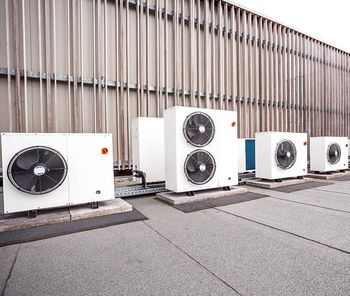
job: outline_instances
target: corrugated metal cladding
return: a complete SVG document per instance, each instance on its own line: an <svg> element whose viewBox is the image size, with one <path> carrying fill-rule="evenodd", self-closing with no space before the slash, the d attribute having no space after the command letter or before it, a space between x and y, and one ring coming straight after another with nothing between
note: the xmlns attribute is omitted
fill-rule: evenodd
<svg viewBox="0 0 350 296"><path fill-rule="evenodd" d="M120 167L125 168L132 162L131 153L130 120L137 116L162 116L165 108L175 105L182 105L237 110L239 117L239 134L243 137L253 137L256 131L276 130L285 131L305 131L312 135L336 135L349 136L350 60L349 54L270 20L223 1L179 0L122 1L82 0L1 0L0 5L0 73L0 94L1 102L0 131L45 132L112 132L114 136L115 159Z"/></svg>

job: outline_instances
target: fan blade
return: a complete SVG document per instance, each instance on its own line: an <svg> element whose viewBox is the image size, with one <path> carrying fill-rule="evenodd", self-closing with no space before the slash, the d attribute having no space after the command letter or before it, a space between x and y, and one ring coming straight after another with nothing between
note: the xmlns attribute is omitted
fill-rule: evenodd
<svg viewBox="0 0 350 296"><path fill-rule="evenodd" d="M37 176L31 173L27 173L29 174L20 174L16 176L14 180L15 180L16 184L21 188L28 191L33 191L34 189L34 187L37 181Z"/></svg>
<svg viewBox="0 0 350 296"><path fill-rule="evenodd" d="M186 131L189 138L191 139L198 135L199 131L199 129L197 128L192 128Z"/></svg>
<svg viewBox="0 0 350 296"><path fill-rule="evenodd" d="M35 192L42 192L41 180L41 176L38 176L37 181L37 183L35 185Z"/></svg>
<svg viewBox="0 0 350 296"><path fill-rule="evenodd" d="M19 168L23 170L30 170L33 165L39 162L39 158L36 150L31 150L27 151L21 155L19 155L15 161L15 165Z"/></svg>
<svg viewBox="0 0 350 296"><path fill-rule="evenodd" d="M64 170L60 169L62 170L51 170L47 172L46 173L45 175L50 178L57 183L61 180L64 174Z"/></svg>
<svg viewBox="0 0 350 296"><path fill-rule="evenodd" d="M52 187L56 186L58 182L47 175L45 174L41 176L41 183L42 191L45 191L52 188Z"/></svg>

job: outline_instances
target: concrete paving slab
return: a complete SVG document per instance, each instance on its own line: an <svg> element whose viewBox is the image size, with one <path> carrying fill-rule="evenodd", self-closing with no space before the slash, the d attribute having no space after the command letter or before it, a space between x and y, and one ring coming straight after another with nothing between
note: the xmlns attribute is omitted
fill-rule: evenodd
<svg viewBox="0 0 350 296"><path fill-rule="evenodd" d="M88 205L83 205L70 208L71 221L80 220L84 219L97 217L106 215L110 215L120 213L132 211L132 206L128 203L120 198L117 199L99 202L99 208L93 209Z"/></svg>
<svg viewBox="0 0 350 296"><path fill-rule="evenodd" d="M326 180L330 180L342 177L346 177L350 176L350 171L344 171L342 172L336 172L324 173L320 173L312 172L308 173L307 177L310 178L322 179Z"/></svg>
<svg viewBox="0 0 350 296"><path fill-rule="evenodd" d="M94 230L21 245L20 251L5 291L5 295L162 295L237 295L233 290L181 251L142 222L115 226L98 230Z"/></svg>
<svg viewBox="0 0 350 296"><path fill-rule="evenodd" d="M292 202L302 203L306 205L314 206L326 208L331 210L349 212L350 214L350 194L349 196L339 193L328 192L317 190L311 189L313 190L297 191L292 194L286 194L280 193L270 192L270 197L273 197L281 199Z"/></svg>
<svg viewBox="0 0 350 296"><path fill-rule="evenodd" d="M350 215L346 213L328 210L322 208L310 207L300 204L287 202L267 197L263 200L257 200L242 204L230 205L225 207L224 211L261 223L313 240L317 241L324 244L350 252Z"/></svg>
<svg viewBox="0 0 350 296"><path fill-rule="evenodd" d="M183 213L155 200L145 199L136 199L129 201L150 218L147 223L195 259L244 295L349 295L350 291L349 273L350 269L350 256L332 249L262 225L233 216L216 209L212 209L188 214Z"/></svg>
<svg viewBox="0 0 350 296"><path fill-rule="evenodd" d="M305 178L301 179L296 178L294 179L285 179L280 182L277 182L273 180L252 179L246 181L246 185L248 185L256 187L269 189L282 187L291 185L302 184L313 181L309 178Z"/></svg>
<svg viewBox="0 0 350 296"><path fill-rule="evenodd" d="M212 189L208 190L194 191L194 195L190 196L185 193L165 192L157 193L156 197L161 200L173 205L177 205L182 204L207 200L230 196L237 194L242 194L248 191L243 187L235 187L235 186L230 189L232 190Z"/></svg>
<svg viewBox="0 0 350 296"><path fill-rule="evenodd" d="M336 182L335 184L327 186L328 187L317 188L318 191L329 192L340 193L348 195L350 195L350 182L343 181L341 182Z"/></svg>

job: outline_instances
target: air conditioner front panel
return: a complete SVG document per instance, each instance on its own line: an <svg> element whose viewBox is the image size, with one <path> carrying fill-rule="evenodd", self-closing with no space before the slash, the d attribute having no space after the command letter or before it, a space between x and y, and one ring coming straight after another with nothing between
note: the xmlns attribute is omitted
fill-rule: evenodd
<svg viewBox="0 0 350 296"><path fill-rule="evenodd" d="M59 152L62 157L67 161L68 157L67 150L67 143L65 135L61 134L31 134L9 133L4 133L1 138L2 150L3 183L4 207L4 213L10 213L23 211L56 207L69 205L68 185L69 173L69 169L67 170L67 174L63 182L54 190L50 192L42 194L32 194L21 191L14 186L9 179L7 172L10 162L17 153L30 147L49 147Z"/></svg>
<svg viewBox="0 0 350 296"><path fill-rule="evenodd" d="M293 133L271 132L264 132L262 133L256 133L256 177L264 179L279 179L303 176L307 174L307 133ZM292 153L295 149L295 155ZM279 159L281 163L277 163ZM284 143L288 143L284 146L283 148Z"/></svg>
<svg viewBox="0 0 350 296"><path fill-rule="evenodd" d="M38 194L38 192L25 192L17 188L11 181L7 173L3 174L4 213L9 213L40 209L60 207L98 201L114 199L113 155L112 138L111 134L29 134L9 133L7 134L2 134L1 140L2 148L2 165L5 173L14 156L22 151L32 147L42 147L58 153L66 165L66 175L61 184L52 190ZM60 177L56 179L57 175L52 175L55 169L61 169L61 164L58 158L52 163L44 157L42 162L37 165L34 153L29 159L35 159L35 165L30 164L30 169L35 177L50 176L54 180L59 181ZM22 168L29 169L22 164L19 164ZM48 169L52 170L49 174ZM30 185L29 188L33 189Z"/></svg>
<svg viewBox="0 0 350 296"><path fill-rule="evenodd" d="M236 113L231 111L219 111L215 110L185 107L173 107L166 110L164 114L165 155L165 174L166 188L175 192L183 192L201 190L226 186L234 185L238 183L237 170L237 166L236 129ZM188 175L185 171L185 164L187 157L197 150L202 150L210 153L215 161L216 167L215 172L211 175L209 181L199 184L195 184L189 180ZM192 143L184 134L184 124L190 115L200 113L205 113L212 121L212 130L216 129L211 140L204 146L198 148L198 143ZM212 132L209 136L205 139L211 138ZM198 124L193 124L193 126L198 127Z"/></svg>
<svg viewBox="0 0 350 296"><path fill-rule="evenodd" d="M327 172L334 171L343 170L348 168L348 154L347 156L348 148L348 139L345 137L310 137L310 170L317 172ZM332 148L336 148L336 154L330 155Z"/></svg>

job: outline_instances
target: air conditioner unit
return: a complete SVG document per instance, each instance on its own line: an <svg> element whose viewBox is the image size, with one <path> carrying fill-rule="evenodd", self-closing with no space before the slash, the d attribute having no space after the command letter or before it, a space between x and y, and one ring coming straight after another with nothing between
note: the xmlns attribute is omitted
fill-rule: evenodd
<svg viewBox="0 0 350 296"><path fill-rule="evenodd" d="M164 114L165 158L165 176L166 188L174 192L185 192L238 185L237 151L237 114L233 111L228 111L183 107L173 107L166 110Z"/></svg>
<svg viewBox="0 0 350 296"><path fill-rule="evenodd" d="M255 139L253 138L239 138L238 141L238 171L239 173L243 173L255 171Z"/></svg>
<svg viewBox="0 0 350 296"><path fill-rule="evenodd" d="M265 132L255 134L256 154L256 178L275 180L274 179L290 178L303 176L307 174L307 134L305 133L266 132Z"/></svg>
<svg viewBox="0 0 350 296"><path fill-rule="evenodd" d="M49 208L96 202L114 198L113 151L111 134L57 134L3 133L1 136L2 156L4 213L9 213Z"/></svg>
<svg viewBox="0 0 350 296"><path fill-rule="evenodd" d="M348 168L348 137L310 137L310 170L317 172L325 172L343 170Z"/></svg>
<svg viewBox="0 0 350 296"><path fill-rule="evenodd" d="M165 178L164 167L164 118L155 118L139 117L132 120L132 145L133 165L135 169L142 171L146 174L146 182L164 182Z"/></svg>

